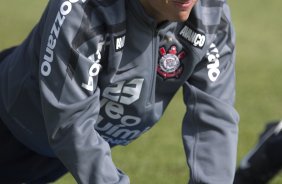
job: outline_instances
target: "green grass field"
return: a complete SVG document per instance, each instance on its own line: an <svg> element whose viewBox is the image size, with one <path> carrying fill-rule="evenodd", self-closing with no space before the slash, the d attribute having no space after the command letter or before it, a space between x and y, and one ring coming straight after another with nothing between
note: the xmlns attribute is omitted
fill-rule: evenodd
<svg viewBox="0 0 282 184"><path fill-rule="evenodd" d="M240 127L238 151L238 162L256 142L259 133L263 128L267 121L274 120L282 118L282 65L281 61L282 47L282 27L281 14L282 0L276 0L266 1L262 0L234 0L229 2L231 6L232 15L237 34L237 99L236 106L241 118L240 123ZM113 149L113 158L117 166L129 175L133 184L182 184L187 183L188 176L188 172L182 147L180 128L182 119L184 113L181 93L178 94L175 99L170 105L160 123L139 139L126 147L120 147ZM18 0L8 1L0 0L0 49L5 48L20 43L36 23L40 16L47 1L31 0ZM75 182L69 173L55 184L71 184ZM270 184L282 184L282 175L277 175Z"/></svg>

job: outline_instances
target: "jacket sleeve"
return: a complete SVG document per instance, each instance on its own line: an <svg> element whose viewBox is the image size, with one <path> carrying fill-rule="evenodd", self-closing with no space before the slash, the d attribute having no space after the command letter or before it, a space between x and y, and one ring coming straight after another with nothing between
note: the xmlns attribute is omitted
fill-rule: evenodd
<svg viewBox="0 0 282 184"><path fill-rule="evenodd" d="M102 38L91 36L89 29L89 20L87 21L85 13L85 0L75 0L61 1L49 1L47 17L45 19L44 31L42 34L41 52L39 66L40 90L45 123L50 145L57 156L72 174L78 183L121 184L129 184L129 178L117 169L112 160L110 148L107 142L95 131L94 126L99 117L100 101L100 93L98 85L98 76L100 69Z"/></svg>
<svg viewBox="0 0 282 184"><path fill-rule="evenodd" d="M185 151L186 152L188 165L190 169L190 180L189 184L232 184L235 171L236 162L238 125L239 117L234 107L235 93L235 37L233 29L227 17L225 17L225 24L224 29L218 30L212 43L209 44L209 48L203 58L197 65L191 77L185 84L183 88L185 102L187 110L183 121L182 132Z"/></svg>

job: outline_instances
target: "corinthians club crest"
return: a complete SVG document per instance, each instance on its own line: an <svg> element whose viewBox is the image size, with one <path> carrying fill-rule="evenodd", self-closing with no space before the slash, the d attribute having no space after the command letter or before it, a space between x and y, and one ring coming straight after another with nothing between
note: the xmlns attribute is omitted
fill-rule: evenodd
<svg viewBox="0 0 282 184"><path fill-rule="evenodd" d="M160 54L160 57L158 65L157 72L163 79L175 78L179 78L183 71L183 67L182 60L185 56L185 52L183 51L182 51L178 53L176 46L171 46L171 47L168 51L163 47L162 46L159 50Z"/></svg>

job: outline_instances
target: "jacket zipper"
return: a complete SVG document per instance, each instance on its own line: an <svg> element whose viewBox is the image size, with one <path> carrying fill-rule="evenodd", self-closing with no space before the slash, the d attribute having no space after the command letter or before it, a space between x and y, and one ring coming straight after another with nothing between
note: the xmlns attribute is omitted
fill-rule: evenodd
<svg viewBox="0 0 282 184"><path fill-rule="evenodd" d="M148 104L152 104L155 97L155 93L156 83L156 70L158 62L158 33L156 29L156 26L154 26L152 30L153 43L152 48L152 72L150 86L150 93L149 100Z"/></svg>

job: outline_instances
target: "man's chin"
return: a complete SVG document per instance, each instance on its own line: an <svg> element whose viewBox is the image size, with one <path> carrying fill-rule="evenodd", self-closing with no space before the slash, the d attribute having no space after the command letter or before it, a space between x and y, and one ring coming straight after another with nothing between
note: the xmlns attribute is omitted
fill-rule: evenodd
<svg viewBox="0 0 282 184"><path fill-rule="evenodd" d="M190 13L189 14L186 12L181 13L181 11L178 15L177 19L176 17L177 20L176 21L182 22L186 21L189 17Z"/></svg>

